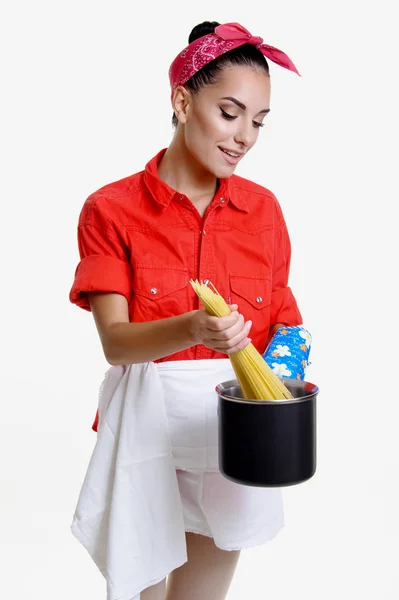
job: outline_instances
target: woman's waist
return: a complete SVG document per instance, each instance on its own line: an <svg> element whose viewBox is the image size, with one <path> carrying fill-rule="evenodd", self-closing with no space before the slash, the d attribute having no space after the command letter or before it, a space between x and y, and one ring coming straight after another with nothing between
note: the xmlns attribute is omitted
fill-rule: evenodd
<svg viewBox="0 0 399 600"><path fill-rule="evenodd" d="M193 397L205 393L215 393L215 389L218 384L235 378L235 374L230 360L226 358L216 360L212 359L171 361L167 361L155 364L156 369L166 397L172 395L178 395L183 398L188 395Z"/></svg>
<svg viewBox="0 0 399 600"><path fill-rule="evenodd" d="M212 358L210 359L195 359L171 360L165 359L159 362L153 361L158 371L158 372L169 371L215 371L224 370L227 368L232 368L231 362L229 358Z"/></svg>
<svg viewBox="0 0 399 600"><path fill-rule="evenodd" d="M161 358L152 361L157 364L160 364L164 362L184 362L188 361L211 360L213 361L226 360L227 356L225 353L221 353L205 346L201 344L198 344L176 352Z"/></svg>

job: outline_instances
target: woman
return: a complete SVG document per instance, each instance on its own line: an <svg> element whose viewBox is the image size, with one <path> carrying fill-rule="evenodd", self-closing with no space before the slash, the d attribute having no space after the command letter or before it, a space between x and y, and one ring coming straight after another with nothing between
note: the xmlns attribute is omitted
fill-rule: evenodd
<svg viewBox="0 0 399 600"><path fill-rule="evenodd" d="M166 590L166 576L141 591L140 600L221 600L226 597L242 548L263 543L275 536L283 523L281 494L279 489L250 488L229 481L220 474L217 464L217 420L215 383L235 377L227 356L244 348L251 341L262 354L279 327L302 324L302 318L288 283L290 260L290 241L281 209L274 195L263 187L233 174L237 165L256 142L270 108L270 76L266 56L283 67L299 73L285 53L265 44L240 25L206 22L194 27L189 37L189 46L172 61L170 76L175 133L169 148L160 151L146 166L144 171L103 187L86 200L79 219L78 236L81 259L70 295L71 302L92 311L107 361L113 366L155 364L162 387L184 520L187 561L169 573ZM218 318L207 315L189 284L190 278L212 282L233 309L230 316ZM98 413L93 429L99 426Z"/></svg>

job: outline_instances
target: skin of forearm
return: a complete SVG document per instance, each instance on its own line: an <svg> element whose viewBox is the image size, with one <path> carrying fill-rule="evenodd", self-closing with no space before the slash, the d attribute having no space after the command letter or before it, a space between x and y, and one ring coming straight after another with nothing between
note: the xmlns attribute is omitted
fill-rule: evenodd
<svg viewBox="0 0 399 600"><path fill-rule="evenodd" d="M120 365L140 363L153 361L194 346L198 343L194 338L191 327L193 314L197 311L192 311L178 316L142 323L116 323L109 328L107 338L103 342L104 351L107 362L112 365ZM287 326L282 323L277 323L270 329L266 344L266 350L272 338L277 330Z"/></svg>
<svg viewBox="0 0 399 600"><path fill-rule="evenodd" d="M153 321L140 323L114 323L109 329L103 343L104 352L107 362L112 365L121 365L148 362L164 357L179 351L184 350L197 344L191 329L192 317L196 310L181 315Z"/></svg>

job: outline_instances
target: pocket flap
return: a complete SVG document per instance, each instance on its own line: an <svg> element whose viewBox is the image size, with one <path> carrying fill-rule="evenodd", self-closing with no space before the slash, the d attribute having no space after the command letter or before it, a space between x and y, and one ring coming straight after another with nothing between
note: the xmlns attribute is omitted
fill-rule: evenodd
<svg viewBox="0 0 399 600"><path fill-rule="evenodd" d="M187 270L164 266L157 267L149 266L136 266L134 273L133 289L135 294L156 301L187 286L189 281Z"/></svg>
<svg viewBox="0 0 399 600"><path fill-rule="evenodd" d="M250 277L234 275L230 275L230 284L232 292L243 298L252 305L255 309L261 309L271 304L272 283L270 278L266 277Z"/></svg>

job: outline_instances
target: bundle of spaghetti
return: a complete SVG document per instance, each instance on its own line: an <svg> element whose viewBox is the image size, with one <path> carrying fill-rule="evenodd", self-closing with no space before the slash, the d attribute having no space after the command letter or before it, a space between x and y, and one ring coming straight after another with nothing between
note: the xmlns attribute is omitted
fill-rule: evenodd
<svg viewBox="0 0 399 600"><path fill-rule="evenodd" d="M269 400L292 399L293 397L282 381L272 370L265 361L261 355L250 342L244 349L229 355L230 360L245 398L251 400ZM207 285L197 280L190 280L191 285L209 314L220 317L231 314L231 310L223 298L212 284Z"/></svg>

